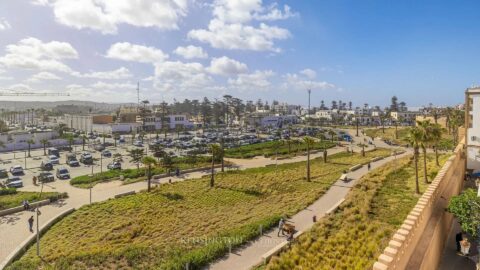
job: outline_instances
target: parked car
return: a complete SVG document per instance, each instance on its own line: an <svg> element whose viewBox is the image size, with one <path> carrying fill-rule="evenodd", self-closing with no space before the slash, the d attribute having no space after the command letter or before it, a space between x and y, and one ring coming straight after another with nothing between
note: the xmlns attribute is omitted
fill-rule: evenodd
<svg viewBox="0 0 480 270"><path fill-rule="evenodd" d="M61 167L62 168L57 168L56 173L56 177L59 179L68 179L70 178L70 174L68 170L68 169Z"/></svg>
<svg viewBox="0 0 480 270"><path fill-rule="evenodd" d="M108 163L107 168L110 170L121 170L121 163L119 162L113 162L109 164Z"/></svg>
<svg viewBox="0 0 480 270"><path fill-rule="evenodd" d="M49 162L52 164L59 164L60 162L58 157L54 155L50 155L49 158Z"/></svg>
<svg viewBox="0 0 480 270"><path fill-rule="evenodd" d="M97 151L101 151L105 150L105 146L102 144L96 144L94 147L95 150Z"/></svg>
<svg viewBox="0 0 480 270"><path fill-rule="evenodd" d="M102 152L102 156L107 158L112 157L112 155L111 151L107 150L105 150Z"/></svg>
<svg viewBox="0 0 480 270"><path fill-rule="evenodd" d="M84 153L82 153L80 157L80 162L82 162L84 164L93 164L93 158L91 154L86 152Z"/></svg>
<svg viewBox="0 0 480 270"><path fill-rule="evenodd" d="M44 170L48 171L53 170L53 164L49 161L47 161L43 162L42 160L41 166L40 166L42 170Z"/></svg>
<svg viewBox="0 0 480 270"><path fill-rule="evenodd" d="M17 175L25 173L23 171L23 170L22 166L18 165L15 165L10 168L10 173L13 175Z"/></svg>
<svg viewBox="0 0 480 270"><path fill-rule="evenodd" d="M53 182L55 179L54 175L52 173L48 172L41 172L38 177L38 181L42 183L51 182Z"/></svg>
<svg viewBox="0 0 480 270"><path fill-rule="evenodd" d="M9 188L19 188L23 187L23 182L20 177L16 176L13 176L9 178L5 181L5 186Z"/></svg>
<svg viewBox="0 0 480 270"><path fill-rule="evenodd" d="M63 146L58 147L59 151L72 151L73 149L71 146L67 145Z"/></svg>
<svg viewBox="0 0 480 270"><path fill-rule="evenodd" d="M80 164L76 157L77 156L73 153L68 153L66 156L66 164L70 166L71 167L76 167L80 166Z"/></svg>
<svg viewBox="0 0 480 270"><path fill-rule="evenodd" d="M58 157L60 156L59 154L59 150L56 148L48 148L48 154L49 156L54 155Z"/></svg>
<svg viewBox="0 0 480 270"><path fill-rule="evenodd" d="M6 169L0 169L0 178L6 178L8 177L8 173Z"/></svg>
<svg viewBox="0 0 480 270"><path fill-rule="evenodd" d="M137 147L143 147L143 145L141 141L138 140L134 142L133 145Z"/></svg>

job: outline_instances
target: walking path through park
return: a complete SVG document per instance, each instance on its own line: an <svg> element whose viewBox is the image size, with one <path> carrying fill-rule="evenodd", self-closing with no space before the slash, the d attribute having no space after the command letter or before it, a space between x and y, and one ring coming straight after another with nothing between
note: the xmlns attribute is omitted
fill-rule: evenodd
<svg viewBox="0 0 480 270"><path fill-rule="evenodd" d="M22 243L32 234L28 229L27 221L35 212L23 212L0 217L0 264ZM77 188L70 185L68 181L56 181L55 187L44 185L44 192L52 191L63 192L68 192L69 198L41 207L40 226L44 225L51 219L70 208L77 208L90 203L90 190ZM92 202L100 202L112 198L118 194L133 191L137 192L146 189L146 181L123 185L119 180L95 185L91 190L92 198ZM298 156L293 158L285 159L277 161L273 159L261 157L257 157L252 159L225 159L235 164L236 169L245 169L277 164L292 163L306 160L306 156ZM172 182L190 179L199 178L210 173L208 171L184 174L179 177L167 177L157 180L157 183L167 183L170 178ZM345 151L346 147L335 147L328 150L328 155L332 155L341 152ZM26 191L39 191L41 187L35 186L31 186L21 190ZM349 190L344 187L336 186L339 190L339 194L345 194ZM323 156L322 151L311 155L311 159ZM377 147L390 147L379 141L375 141ZM360 148L356 146L352 145L354 151L359 152ZM311 220L311 215L303 217L306 220ZM356 140L363 140L363 137L357 137ZM351 176L356 177L357 171ZM237 269L228 267L224 269ZM333 200L326 197L327 201ZM316 206L321 207L326 208L323 206Z"/></svg>
<svg viewBox="0 0 480 270"><path fill-rule="evenodd" d="M360 178L368 172L367 166L363 166L362 168L348 174L349 181L338 180L326 193L311 205L296 214L289 219L288 223L294 225L297 231L305 231L311 228L314 224L313 219L314 214L319 219L323 217L329 210L334 208L342 202L350 190ZM218 260L206 268L212 270L216 270L237 269L235 270L249 269L261 263L262 263L262 255L267 253L282 243L286 241L287 236L278 235L278 229L275 228L257 239L249 243L243 247ZM411 153L409 151L401 155L389 157L379 161L371 163L372 169L379 167L386 163Z"/></svg>
<svg viewBox="0 0 480 270"><path fill-rule="evenodd" d="M27 220L36 213L23 211L15 214L0 217L0 264L22 243L32 234L28 229ZM48 185L44 185L44 192L53 191L68 193L69 198L41 207L40 226L44 225L51 219L70 208L77 208L90 203L90 190L86 189L77 188L70 185L69 181L59 181L55 182L55 187ZM146 189L146 181L124 185L119 181L113 181L111 182L98 184L92 188L91 192L92 196L92 202L100 202L112 198L118 194L133 191L137 192ZM306 156L298 156L296 157L277 161L273 159L261 157L257 157L252 159L225 159L235 164L235 169L245 169L270 165L298 162L306 160ZM157 180L157 183L167 183L170 178L172 182L190 179L199 178L210 173L209 171L197 172L184 174L179 177L167 177ZM328 155L330 155L345 151L345 147L336 147L328 150ZM40 191L40 186L28 186L21 191ZM311 159L320 157L324 154L320 152L311 155ZM359 148L354 150L358 152Z"/></svg>

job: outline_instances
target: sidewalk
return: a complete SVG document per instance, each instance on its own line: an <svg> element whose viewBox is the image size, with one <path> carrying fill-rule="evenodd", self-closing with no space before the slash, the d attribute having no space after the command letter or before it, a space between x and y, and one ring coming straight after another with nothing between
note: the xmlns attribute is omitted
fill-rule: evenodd
<svg viewBox="0 0 480 270"><path fill-rule="evenodd" d="M313 216L317 215L317 220L323 217L327 211L338 205L345 198L349 191L362 176L369 172L365 166L356 171L349 173L348 176L352 180L346 183L339 179L326 193L310 206L294 215L288 222L294 225L297 231L305 231L309 229L314 225ZM281 243L286 240L286 236L277 237L277 229L274 229L243 247L220 259L210 265L207 269L212 270L222 270L233 269L237 270L248 269L263 262L261 256L277 246ZM371 163L372 169L379 167L395 159L395 157L390 157L373 163ZM396 157L399 158L408 154L408 152Z"/></svg>
<svg viewBox="0 0 480 270"><path fill-rule="evenodd" d="M474 270L476 269L474 261L473 261L467 257L461 256L457 254L456 247L455 237L457 233L461 231L461 227L455 219L450 231L444 251L442 260L439 266L439 270L456 270L460 269L465 270ZM471 244L472 244L470 249L471 255L477 255L477 249L475 241L472 239L470 239Z"/></svg>

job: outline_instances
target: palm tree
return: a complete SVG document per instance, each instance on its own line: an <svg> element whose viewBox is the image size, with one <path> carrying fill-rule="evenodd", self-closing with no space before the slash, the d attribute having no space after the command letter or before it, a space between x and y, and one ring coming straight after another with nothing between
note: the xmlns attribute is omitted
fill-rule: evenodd
<svg viewBox="0 0 480 270"><path fill-rule="evenodd" d="M426 121L417 121L417 125L420 131L421 137L420 145L422 149L423 155L424 175L424 182L428 184L427 171L427 149L429 145L430 145L432 141L431 136L431 129L432 125L429 120L424 120Z"/></svg>
<svg viewBox="0 0 480 270"><path fill-rule="evenodd" d="M435 153L436 165L439 166L440 166L438 156L438 150L439 144L442 138L442 134L444 131L440 124L433 124L431 127L431 141L433 145Z"/></svg>
<svg viewBox="0 0 480 270"><path fill-rule="evenodd" d="M334 142L334 137L336 134L337 133L332 130L329 130L328 133L331 137L331 141Z"/></svg>
<svg viewBox="0 0 480 270"><path fill-rule="evenodd" d="M224 139L222 135L220 146L221 150L220 148L220 154L219 152L221 159L221 172L224 172Z"/></svg>
<svg viewBox="0 0 480 270"><path fill-rule="evenodd" d="M114 142L114 147L117 147L117 142L120 138L120 135L117 133L116 132L113 136Z"/></svg>
<svg viewBox="0 0 480 270"><path fill-rule="evenodd" d="M358 146L361 147L362 147L361 153L362 157L365 157L365 148L367 145L363 143L359 143Z"/></svg>
<svg viewBox="0 0 480 270"><path fill-rule="evenodd" d="M421 131L420 131L418 127L413 127L408 130L408 134L406 140L407 140L409 144L411 144L414 150L414 156L415 172L416 190L416 194L420 194L419 186L418 167L419 149L422 137Z"/></svg>
<svg viewBox="0 0 480 270"><path fill-rule="evenodd" d="M310 150L313 145L315 142L313 138L307 136L303 138L307 148L307 181L310 181Z"/></svg>
<svg viewBox="0 0 480 270"><path fill-rule="evenodd" d="M31 157L30 150L31 152L31 145L35 143L35 142L32 138L26 141L28 145L28 157Z"/></svg>
<svg viewBox="0 0 480 270"><path fill-rule="evenodd" d="M221 149L220 145L216 144L211 144L210 147L210 151L212 155L211 172L210 187L214 187L214 173L215 161L215 157L219 154Z"/></svg>
<svg viewBox="0 0 480 270"><path fill-rule="evenodd" d="M68 144L70 148L71 149L74 142L74 136L72 134L68 134L67 139ZM71 150L70 151L71 153Z"/></svg>
<svg viewBox="0 0 480 270"><path fill-rule="evenodd" d="M150 192L151 188L151 172L152 166L156 166L157 164L157 160L154 158L150 156L146 156L142 158L142 162L147 169L147 192Z"/></svg>
<svg viewBox="0 0 480 270"><path fill-rule="evenodd" d="M86 135L84 133L82 136L82 151L85 151L85 146L87 140L88 142L88 139Z"/></svg>
<svg viewBox="0 0 480 270"><path fill-rule="evenodd" d="M44 156L46 156L46 147L49 143L49 140L44 138L45 139L41 139L40 142L43 146Z"/></svg>

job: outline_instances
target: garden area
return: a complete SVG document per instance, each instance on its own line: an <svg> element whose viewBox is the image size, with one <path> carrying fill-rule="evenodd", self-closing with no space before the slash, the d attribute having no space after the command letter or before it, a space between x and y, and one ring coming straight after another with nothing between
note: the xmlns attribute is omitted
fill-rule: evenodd
<svg viewBox="0 0 480 270"><path fill-rule="evenodd" d="M225 157L232 158L252 158L256 156L273 157L276 153L279 156L295 156L307 153L306 152L306 145L303 141L299 140L295 140L278 141L266 142L254 144L246 145L225 150ZM315 142L311 150L321 150L327 148L327 149L335 146L334 142L324 140L324 141Z"/></svg>
<svg viewBox="0 0 480 270"><path fill-rule="evenodd" d="M138 169L133 169L113 170L105 171L101 173L97 173L92 176L88 175L84 175L72 178L70 182L73 186L81 188L89 188L99 183L117 180L121 180L121 176L123 176L123 183L128 184L146 180L147 168L140 168ZM169 169L171 172L178 168L182 171L183 170L196 168L211 167L211 157L205 156L190 156L188 157L173 157L168 160L161 160L157 166L153 167L151 171L152 175L168 173ZM218 164L220 161L216 161Z"/></svg>
<svg viewBox="0 0 480 270"><path fill-rule="evenodd" d="M398 127L398 138L395 137L395 128L393 127L382 129L383 128L365 129L365 135L370 137L377 138L378 137L392 142L398 145L407 145L406 139L408 135L408 128L402 127ZM446 132L442 132L442 138L438 145L440 150L452 150L454 147L453 139L453 135Z"/></svg>
<svg viewBox="0 0 480 270"><path fill-rule="evenodd" d="M155 269L184 269L187 262L191 269L198 269L226 253L230 244L234 248L260 235L260 225L264 230L276 226L281 216L294 214L308 206L325 193L328 189L339 177L343 171L356 164L365 163L375 157L391 155L391 150L379 149L367 152L364 158L360 154L342 153L329 156L327 164L320 158L311 161L311 181L306 180L306 162L301 162L219 173L215 175L215 183L213 188L209 187L210 177L161 185L150 192L142 192L138 194L84 206L54 225L41 239L42 258L36 256L34 247L30 248L19 260L10 265L7 269Z"/></svg>
<svg viewBox="0 0 480 270"><path fill-rule="evenodd" d="M3 189L0 189L0 210L3 210L15 207L22 206L22 202L27 199L31 203L41 200L49 199L52 200L56 200L59 196L66 197L66 194L62 194L57 192L43 192L40 199L40 192L28 192L18 191L14 188L7 188Z"/></svg>
<svg viewBox="0 0 480 270"><path fill-rule="evenodd" d="M289 250L272 259L268 265L260 267L260 269L278 270L283 269L371 269L377 258L387 245L392 235L400 226L408 214L417 202L420 195L415 194L415 172L413 162L409 156L389 163L370 172L359 180L347 197L345 202L332 214L321 220L308 232L303 235L293 244ZM428 177L431 182L441 168L435 165L435 156L429 154L427 164ZM428 185L423 182L423 166L419 165L419 172L420 193L424 192ZM448 155L440 155L440 162L441 166L448 159ZM420 160L424 159L420 155Z"/></svg>

